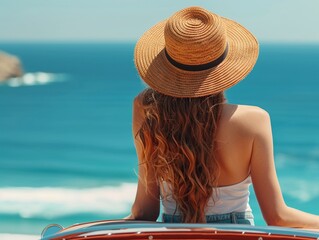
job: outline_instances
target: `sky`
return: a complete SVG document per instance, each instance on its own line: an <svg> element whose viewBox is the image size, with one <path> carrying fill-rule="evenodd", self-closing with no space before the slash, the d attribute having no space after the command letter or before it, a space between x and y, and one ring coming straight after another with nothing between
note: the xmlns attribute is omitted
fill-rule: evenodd
<svg viewBox="0 0 319 240"><path fill-rule="evenodd" d="M191 6L200 6L220 15L235 20L253 32L260 41L269 42L304 42L319 43L319 0L313 0L156 0L37 0L0 0L0 42L41 41L73 41L81 42L108 41L135 41L150 27L160 21L167 18L180 9Z"/></svg>

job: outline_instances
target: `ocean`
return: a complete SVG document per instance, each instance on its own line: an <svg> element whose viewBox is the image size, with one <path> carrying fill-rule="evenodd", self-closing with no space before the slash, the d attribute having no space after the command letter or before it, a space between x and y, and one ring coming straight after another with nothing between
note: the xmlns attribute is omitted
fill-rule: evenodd
<svg viewBox="0 0 319 240"><path fill-rule="evenodd" d="M0 83L0 234L30 234L39 236L43 228L50 223L58 223L64 226L87 221L122 218L129 214L130 208L135 196L137 177L137 160L131 134L132 99L145 87L139 78L133 63L134 43L0 43L0 49L17 56L21 59L26 75L21 79L13 79ZM251 74L243 81L226 92L228 102L259 106L271 113L277 173L287 205L319 215L319 45L261 43L259 60ZM257 225L265 225L256 199L251 188L251 203Z"/></svg>

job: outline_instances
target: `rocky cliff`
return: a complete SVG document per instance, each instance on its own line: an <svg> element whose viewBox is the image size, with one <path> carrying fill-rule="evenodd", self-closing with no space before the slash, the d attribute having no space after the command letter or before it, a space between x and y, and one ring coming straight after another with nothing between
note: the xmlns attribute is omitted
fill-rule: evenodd
<svg viewBox="0 0 319 240"><path fill-rule="evenodd" d="M18 77L23 75L23 72L20 61L17 57L4 52L0 51L0 81L6 80L6 79L14 77Z"/></svg>

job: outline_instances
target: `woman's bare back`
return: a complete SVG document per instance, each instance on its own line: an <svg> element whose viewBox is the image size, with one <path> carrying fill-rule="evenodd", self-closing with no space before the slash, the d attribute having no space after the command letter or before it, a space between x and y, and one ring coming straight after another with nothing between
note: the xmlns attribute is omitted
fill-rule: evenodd
<svg viewBox="0 0 319 240"><path fill-rule="evenodd" d="M258 126L258 118L260 118L267 113L263 110L254 106L237 105L229 104L224 104L218 126L216 136L216 158L218 159L220 175L219 174L218 186L223 186L232 185L240 182L247 178L250 173L250 162L252 154L254 136L254 132Z"/></svg>

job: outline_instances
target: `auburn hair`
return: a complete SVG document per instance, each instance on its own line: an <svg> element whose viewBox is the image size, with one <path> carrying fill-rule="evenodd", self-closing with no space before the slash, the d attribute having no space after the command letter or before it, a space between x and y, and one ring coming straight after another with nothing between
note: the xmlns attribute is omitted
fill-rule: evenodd
<svg viewBox="0 0 319 240"><path fill-rule="evenodd" d="M155 177L163 195L165 196L163 185L164 180L169 185L172 191L172 195L175 201L183 222L194 223L206 223L205 208L210 197L212 196L218 174L218 163L214 153L215 147L215 136L222 105L225 101L223 92L208 96L195 98L178 98L164 95L152 89L147 89L142 94L142 106L144 110L145 118L135 137L139 136L143 146L144 160L141 164L145 164L146 174L145 181L149 172L155 173Z"/></svg>

